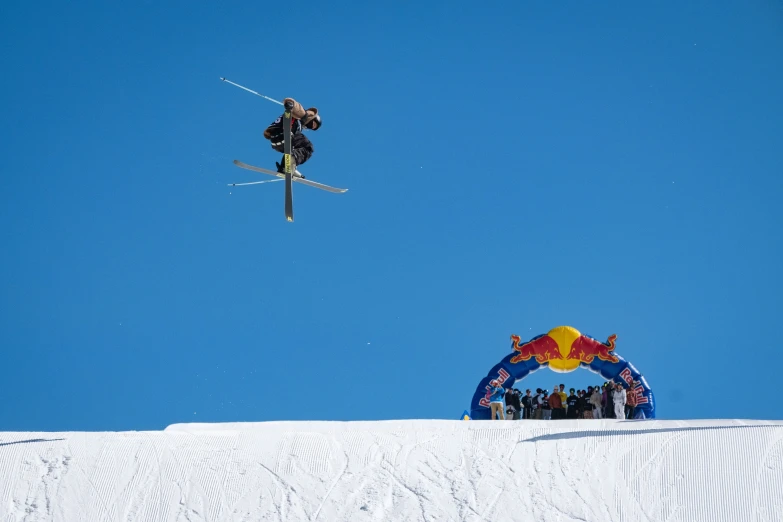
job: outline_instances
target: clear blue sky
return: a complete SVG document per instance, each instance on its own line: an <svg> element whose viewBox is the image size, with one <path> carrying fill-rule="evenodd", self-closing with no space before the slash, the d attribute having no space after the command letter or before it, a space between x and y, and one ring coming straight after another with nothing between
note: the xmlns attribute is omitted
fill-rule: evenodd
<svg viewBox="0 0 783 522"><path fill-rule="evenodd" d="M779 394L783 189L783 6L774 0L750 2L423 2L292 3L273 9L249 2L226 4L191 2L72 5L5 2L0 10L0 104L0 223L0 430L155 430L176 422L459 418L480 379L509 351L511 333L528 338L565 324L602 339L618 333L618 351L646 376L655 393L659 418L783 418ZM351 189L342 196L294 185L295 223L284 221L282 183L230 188L227 183L268 179L233 166L233 158L272 168L277 158L261 134L281 108L218 80L222 76L277 99L292 96L323 114L323 129L310 134L316 153L301 169L309 178ZM540 371L519 386L585 386L601 379L583 370L564 375Z"/></svg>

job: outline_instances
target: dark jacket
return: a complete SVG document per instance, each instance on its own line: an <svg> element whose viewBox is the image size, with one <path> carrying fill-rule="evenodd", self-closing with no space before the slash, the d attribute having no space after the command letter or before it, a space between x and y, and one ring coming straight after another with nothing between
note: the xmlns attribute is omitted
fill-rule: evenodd
<svg viewBox="0 0 783 522"><path fill-rule="evenodd" d="M572 394L567 398L568 412L568 418L577 418L578 412L577 406L579 401L578 395Z"/></svg>
<svg viewBox="0 0 783 522"><path fill-rule="evenodd" d="M531 410L534 410L540 407L541 403L541 395L542 394L538 393L532 397L531 406Z"/></svg>
<svg viewBox="0 0 783 522"><path fill-rule="evenodd" d="M291 124L292 130L292 156L297 165L301 165L307 161L312 155L314 151L313 145L303 132L303 128L300 120L292 118ZM283 116L281 115L271 124L267 128L264 132L264 137L269 140L272 148L277 152L284 153L284 145Z"/></svg>
<svg viewBox="0 0 783 522"><path fill-rule="evenodd" d="M522 411L522 404L519 400L519 393L512 390L506 391L506 405L513 406L516 411Z"/></svg>

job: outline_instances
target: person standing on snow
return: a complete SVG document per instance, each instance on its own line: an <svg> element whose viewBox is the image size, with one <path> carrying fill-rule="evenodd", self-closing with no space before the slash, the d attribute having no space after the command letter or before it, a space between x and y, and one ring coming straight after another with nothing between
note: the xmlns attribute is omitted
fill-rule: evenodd
<svg viewBox="0 0 783 522"><path fill-rule="evenodd" d="M567 414L567 396L565 392L565 384L560 383L558 392L557 388L555 391L560 394L561 402L560 410L558 414L558 418L565 419ZM554 412L553 415L554 418Z"/></svg>
<svg viewBox="0 0 783 522"><path fill-rule="evenodd" d="M521 399L521 403L523 407L523 419L532 419L533 398L531 395L531 390L526 388L526 393Z"/></svg>
<svg viewBox="0 0 783 522"><path fill-rule="evenodd" d="M626 393L621 384L617 382L615 389L612 393L612 397L614 404L614 408L615 418L620 419L624 419L625 417Z"/></svg>
<svg viewBox="0 0 783 522"><path fill-rule="evenodd" d="M490 405L491 415L491 420L495 420L496 414L498 414L500 420L505 420L503 400L504 400L505 391L501 385L495 380L490 381L491 391Z"/></svg>
<svg viewBox="0 0 783 522"><path fill-rule="evenodd" d="M506 404L512 406L515 410L513 417L513 420L517 420L521 419L522 412L521 393L518 389L513 389L512 387L510 399L507 393L506 396Z"/></svg>
<svg viewBox="0 0 783 522"><path fill-rule="evenodd" d="M561 397L558 391L557 387L555 387L551 395L549 395L548 404L551 410L551 418L556 420L562 418L560 414L562 407Z"/></svg>
<svg viewBox="0 0 783 522"><path fill-rule="evenodd" d="M505 413L508 420L514 420L517 411L514 404L513 395L513 389L510 388L505 390L504 400L505 406Z"/></svg>
<svg viewBox="0 0 783 522"><path fill-rule="evenodd" d="M549 402L549 396L547 390L543 390L539 400L542 413L542 420L552 420L552 411Z"/></svg>
<svg viewBox="0 0 783 522"><path fill-rule="evenodd" d="M321 117L318 113L318 109L314 107L304 110L301 104L292 98L284 98L284 105L291 105L292 157L298 167L303 164L314 154L313 145L303 133L304 129L316 131L321 128ZM284 153L284 143L283 114L264 130L264 137L271 142L271 146L276 152ZM284 173L284 156L280 163L276 163L278 173ZM295 176L305 177L295 171Z"/></svg>
<svg viewBox="0 0 783 522"><path fill-rule="evenodd" d="M614 388L614 383L610 381L604 382L603 389L602 402L604 409L604 418L614 418L614 412L612 402L612 395Z"/></svg>
<svg viewBox="0 0 783 522"><path fill-rule="evenodd" d="M600 388L597 385L594 389L589 401L593 408L593 418L598 419L603 418L602 399Z"/></svg>
<svg viewBox="0 0 783 522"><path fill-rule="evenodd" d="M571 388L570 390L570 394L567 398L567 403L566 401L567 409L567 418L572 419L578 418L579 412L578 403L579 405L579 397L575 394L575 389Z"/></svg>
<svg viewBox="0 0 783 522"><path fill-rule="evenodd" d="M625 405L627 419L633 419L635 415L635 408L637 404L637 400L635 392L633 388L629 386L629 387L626 393L626 407Z"/></svg>
<svg viewBox="0 0 783 522"><path fill-rule="evenodd" d="M541 402L541 398L542 390L537 387L536 394L531 401L531 419L541 420L542 416Z"/></svg>
<svg viewBox="0 0 783 522"><path fill-rule="evenodd" d="M582 394L580 398L582 399L582 417L586 419L593 419L592 406L590 402L591 395L593 390L592 386L588 386L588 390L582 390Z"/></svg>

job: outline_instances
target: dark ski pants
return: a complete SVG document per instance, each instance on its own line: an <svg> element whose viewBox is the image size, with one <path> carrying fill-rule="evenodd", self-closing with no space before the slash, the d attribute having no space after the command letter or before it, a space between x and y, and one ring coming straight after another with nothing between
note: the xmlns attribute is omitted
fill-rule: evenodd
<svg viewBox="0 0 783 522"><path fill-rule="evenodd" d="M292 156L297 166L304 164L312 155L314 151L312 144L309 139L302 134L296 134L292 136ZM272 148L278 152L283 153L284 149L282 144L273 146ZM281 161L282 165L284 161L284 155Z"/></svg>

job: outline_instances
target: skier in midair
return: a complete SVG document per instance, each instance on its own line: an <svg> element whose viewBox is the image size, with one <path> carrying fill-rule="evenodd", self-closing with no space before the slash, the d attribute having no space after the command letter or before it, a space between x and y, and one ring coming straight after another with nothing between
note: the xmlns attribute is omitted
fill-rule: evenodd
<svg viewBox="0 0 783 522"><path fill-rule="evenodd" d="M314 107L304 110L303 106L292 98L284 98L284 105L290 103L294 106L291 110L292 140L292 156L297 166L304 164L312 155L314 151L312 143L302 132L306 129L315 131L321 128L321 117L318 113L318 109ZM271 146L276 152L284 153L284 146L283 117L281 114L264 132L264 137L271 142ZM284 156L280 163L276 162L277 172L284 173ZM294 175L304 178L297 170Z"/></svg>

